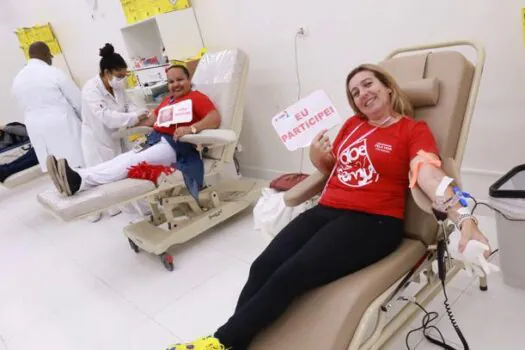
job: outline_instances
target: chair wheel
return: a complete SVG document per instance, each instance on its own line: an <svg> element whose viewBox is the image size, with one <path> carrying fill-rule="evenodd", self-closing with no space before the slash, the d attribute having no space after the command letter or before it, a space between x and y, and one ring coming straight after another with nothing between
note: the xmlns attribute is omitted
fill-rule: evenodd
<svg viewBox="0 0 525 350"><path fill-rule="evenodd" d="M140 249L137 244L130 239L128 237L128 241L132 250L136 253L139 253Z"/></svg>
<svg viewBox="0 0 525 350"><path fill-rule="evenodd" d="M160 257L161 261L166 269L169 271L173 271L174 269L173 258L174 257L166 253L164 253L160 255Z"/></svg>
<svg viewBox="0 0 525 350"><path fill-rule="evenodd" d="M487 291L488 290L488 286L480 286L480 290L483 291Z"/></svg>

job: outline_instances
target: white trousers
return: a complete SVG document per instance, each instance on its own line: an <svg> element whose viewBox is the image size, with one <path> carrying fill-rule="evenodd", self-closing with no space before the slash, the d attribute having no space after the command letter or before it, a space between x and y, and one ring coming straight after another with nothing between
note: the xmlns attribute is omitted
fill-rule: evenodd
<svg viewBox="0 0 525 350"><path fill-rule="evenodd" d="M81 176L82 180L80 191L97 186L118 181L127 178L128 168L143 161L155 165L160 165L169 166L175 163L176 159L176 155L174 150L163 137L158 143L143 151L138 153L131 151L122 154L108 161L104 162L92 167L81 169L74 169Z"/></svg>

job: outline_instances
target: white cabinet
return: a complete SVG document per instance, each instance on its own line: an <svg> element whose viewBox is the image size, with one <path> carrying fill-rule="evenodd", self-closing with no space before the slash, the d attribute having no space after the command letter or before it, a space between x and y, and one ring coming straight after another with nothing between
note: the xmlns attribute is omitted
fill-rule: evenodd
<svg viewBox="0 0 525 350"><path fill-rule="evenodd" d="M165 49L164 56L166 56L171 60L175 59L180 60L195 56L204 46L198 24L192 7L186 9L174 11L153 17L138 23L132 24L121 29L121 32L129 55L131 59L141 58L158 57L160 64L164 63L162 50Z"/></svg>
<svg viewBox="0 0 525 350"><path fill-rule="evenodd" d="M197 55L204 46L201 35L200 29L195 17L193 8L189 8L183 10L171 12L158 17L157 22L162 41L166 50L166 54L170 60L174 59L181 60Z"/></svg>

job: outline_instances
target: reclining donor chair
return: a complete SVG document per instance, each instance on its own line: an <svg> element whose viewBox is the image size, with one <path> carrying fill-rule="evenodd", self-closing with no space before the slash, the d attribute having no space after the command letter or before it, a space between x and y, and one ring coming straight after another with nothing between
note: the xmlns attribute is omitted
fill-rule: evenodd
<svg viewBox="0 0 525 350"><path fill-rule="evenodd" d="M151 210L151 215L143 220L129 225L123 229L132 248L136 253L141 249L160 256L162 262L169 271L173 270L173 257L166 252L170 246L183 243L236 214L256 201L260 195L264 183L257 180L241 178L234 168L234 156L243 120L244 94L249 64L248 56L238 48L212 53L208 53L202 57L192 79L194 88L206 94L214 103L222 117L220 129L212 130L204 130L198 134L183 136L182 141L195 144L201 152L205 170L205 188L199 192L199 205L189 193L184 183L181 172L177 171L169 176L161 175L156 184L148 180L126 179L80 192L71 197L65 197L52 189L38 195L38 201L61 218L66 221L95 214L115 205L119 205L146 200ZM126 138L132 135L150 132L151 128L141 127L119 131L114 137Z"/></svg>
<svg viewBox="0 0 525 350"><path fill-rule="evenodd" d="M4 182L0 184L4 187L11 189L19 186L29 182L43 175L39 164L36 165L16 173L6 178ZM23 155L32 147L30 141L28 141L21 144L16 145L3 150L0 153L0 165L7 164L12 162L19 158Z"/></svg>
<svg viewBox="0 0 525 350"><path fill-rule="evenodd" d="M415 296L417 302L426 306L441 290L441 283L431 264L437 259L436 244L438 236L451 229L438 224L431 212L431 200L416 187L407 198L405 222L405 239L396 251L376 264L307 293L296 301L280 318L255 338L250 349L270 349L274 350L295 349L307 350L322 349L338 350L347 349L388 349L388 342L394 334L410 322L420 310L415 304L400 301L399 297L414 282L422 284ZM411 100L416 111L415 118L426 121L434 134L442 157L444 171L459 184L458 169L461 163L484 63L484 49L476 44L464 41L395 50L380 65L392 74ZM328 178L316 172L284 194L286 204L292 207L316 196L324 187ZM449 48L464 45L473 47L477 54L477 61L474 65L459 52ZM447 272L447 282L465 266L459 261L450 260ZM487 290L486 274L480 278L480 289ZM430 53L430 49L440 49Z"/></svg>

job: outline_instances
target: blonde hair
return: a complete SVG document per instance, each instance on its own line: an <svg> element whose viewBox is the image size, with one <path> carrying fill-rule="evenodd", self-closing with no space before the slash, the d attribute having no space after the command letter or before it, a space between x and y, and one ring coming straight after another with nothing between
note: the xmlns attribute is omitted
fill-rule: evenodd
<svg viewBox="0 0 525 350"><path fill-rule="evenodd" d="M414 115L414 110L412 105L409 100L408 96L403 92L393 77L385 70L378 65L370 64L362 64L352 70L348 75L346 81L346 90L348 101L355 113L357 113L366 118L366 115L357 108L349 88L349 82L356 74L362 71L371 71L377 79L385 86L392 91L391 96L391 103L393 110L401 115L413 117Z"/></svg>

